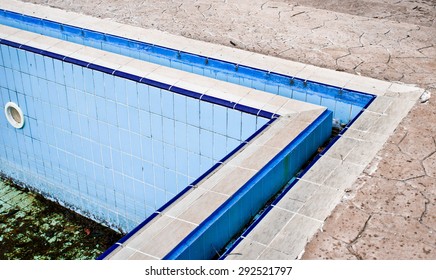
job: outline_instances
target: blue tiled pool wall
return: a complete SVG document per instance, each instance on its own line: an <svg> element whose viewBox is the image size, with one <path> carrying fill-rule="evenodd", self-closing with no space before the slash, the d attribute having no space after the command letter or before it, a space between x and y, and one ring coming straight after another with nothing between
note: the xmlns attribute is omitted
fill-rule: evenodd
<svg viewBox="0 0 436 280"><path fill-rule="evenodd" d="M9 100L15 102L22 108L25 118L24 129L16 129L9 125L4 115L0 119L0 171L25 184L36 187L38 191L94 219L126 232L150 215L269 121L269 119L193 98L141 83L71 63L64 58L45 56L43 51L24 46L15 47L13 42L0 40L0 105L2 109Z"/></svg>
<svg viewBox="0 0 436 280"><path fill-rule="evenodd" d="M239 233L259 211L265 204L270 199L286 185L296 174L304 163L311 158L319 146L323 144L330 136L332 125L332 115L331 111L326 111L310 125L274 158L256 174L240 189L194 230L170 252L166 255L164 259L210 259L218 256L217 255L235 235Z"/></svg>
<svg viewBox="0 0 436 280"><path fill-rule="evenodd" d="M0 9L0 23L41 34L113 52L150 62L225 81L306 102L327 107L329 110L333 111L334 125L343 125L354 119L357 115L374 96L368 94L340 88L287 76L267 71L210 58L142 42L81 28L16 13Z"/></svg>

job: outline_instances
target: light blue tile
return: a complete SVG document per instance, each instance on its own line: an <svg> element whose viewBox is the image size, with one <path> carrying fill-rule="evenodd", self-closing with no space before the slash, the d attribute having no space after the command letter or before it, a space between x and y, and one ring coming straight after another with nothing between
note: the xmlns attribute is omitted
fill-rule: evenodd
<svg viewBox="0 0 436 280"><path fill-rule="evenodd" d="M212 131L213 127L213 112L213 104L206 102L200 102L200 127L207 130Z"/></svg>
<svg viewBox="0 0 436 280"><path fill-rule="evenodd" d="M152 146L152 142L151 138L147 137L142 137L141 135L141 154L142 159L152 162L153 160Z"/></svg>
<svg viewBox="0 0 436 280"><path fill-rule="evenodd" d="M156 165L153 166L154 170L154 185L157 189L161 189L164 190L164 169L163 167Z"/></svg>
<svg viewBox="0 0 436 280"><path fill-rule="evenodd" d="M74 86L77 90L84 91L84 78L82 68L78 66L74 65L73 66L73 70ZM39 72L39 69L38 70Z"/></svg>
<svg viewBox="0 0 436 280"><path fill-rule="evenodd" d="M255 116L247 114L242 114L242 139L244 140L246 139L252 134L256 131L256 120Z"/></svg>
<svg viewBox="0 0 436 280"><path fill-rule="evenodd" d="M200 159L200 174L202 174L212 167L214 163L212 159L208 157L201 156Z"/></svg>
<svg viewBox="0 0 436 280"><path fill-rule="evenodd" d="M165 169L165 190L170 193L172 194L170 198L170 199L176 195L177 193L177 179L176 174L173 170L167 169Z"/></svg>
<svg viewBox="0 0 436 280"><path fill-rule="evenodd" d="M10 59L9 48L11 47L1 44L3 45L0 45L1 50L0 54L1 53L3 61L2 65L4 65L4 67L12 68L11 57Z"/></svg>
<svg viewBox="0 0 436 280"><path fill-rule="evenodd" d="M278 94L285 97L291 98L292 96L292 88L290 86L286 86L282 85L278 88Z"/></svg>
<svg viewBox="0 0 436 280"><path fill-rule="evenodd" d="M163 140L163 131L162 127L163 121L161 116L155 114L151 114L151 137L154 139L161 141Z"/></svg>
<svg viewBox="0 0 436 280"><path fill-rule="evenodd" d="M107 98L113 101L116 101L115 87L114 76L108 74L104 74L103 78L104 82L104 86L105 94Z"/></svg>
<svg viewBox="0 0 436 280"><path fill-rule="evenodd" d="M162 108L162 115L167 118L172 119L174 119L174 100L173 96L174 94L170 92L165 90L161 90L161 94L162 102L161 100Z"/></svg>
<svg viewBox="0 0 436 280"><path fill-rule="evenodd" d="M247 87L252 87L252 84L253 80L249 78L245 77L241 77L239 84L240 85Z"/></svg>
<svg viewBox="0 0 436 280"><path fill-rule="evenodd" d="M134 180L134 186L136 199L135 200L135 205L140 206L145 208L145 189L146 185L142 182L137 180ZM145 211L144 212L145 214Z"/></svg>
<svg viewBox="0 0 436 280"><path fill-rule="evenodd" d="M88 105L86 103L86 94L80 91L77 91L76 93L77 111L79 114L86 115L88 114L87 110ZM100 98L99 99L99 103L104 106L104 100ZM50 85L49 86L50 88Z"/></svg>
<svg viewBox="0 0 436 280"><path fill-rule="evenodd" d="M203 75L207 77L214 78L216 78L216 71L213 70L208 68L204 68L203 71Z"/></svg>
<svg viewBox="0 0 436 280"><path fill-rule="evenodd" d="M183 63L182 68L182 70L188 72L193 73L193 66L189 64Z"/></svg>
<svg viewBox="0 0 436 280"><path fill-rule="evenodd" d="M113 149L111 149L111 158L112 166L113 170L118 172L121 173L123 172L122 159L122 154L119 150Z"/></svg>
<svg viewBox="0 0 436 280"><path fill-rule="evenodd" d="M251 87L258 90L264 91L265 89L265 85L263 81L261 80L256 79L252 81L252 85Z"/></svg>
<svg viewBox="0 0 436 280"><path fill-rule="evenodd" d="M121 128L128 130L129 128L128 108L126 105L119 103L118 102L116 107L117 109L117 114L118 126Z"/></svg>
<svg viewBox="0 0 436 280"><path fill-rule="evenodd" d="M200 175L200 156L199 154L191 153L188 157L188 176L196 178L197 177Z"/></svg>
<svg viewBox="0 0 436 280"><path fill-rule="evenodd" d="M200 109L200 104L198 100L196 99L191 98L187 98L186 101L187 101L186 105L187 115L187 123L193 126L194 126L198 127L200 123L200 117L199 119Z"/></svg>
<svg viewBox="0 0 436 280"><path fill-rule="evenodd" d="M66 150L74 155L81 160L83 160L82 156L83 154L82 140L80 136L73 134L72 133L69 143L66 143ZM83 163L82 163L80 168L83 168ZM78 164L76 159L76 168ZM82 174L85 174L85 172L82 172Z"/></svg>
<svg viewBox="0 0 436 280"><path fill-rule="evenodd" d="M8 86L7 79L2 78L1 80L0 78L0 87L5 89L9 87ZM6 71L4 67L0 67L0 76L2 77L6 77Z"/></svg>
<svg viewBox="0 0 436 280"><path fill-rule="evenodd" d="M306 94L307 96L306 92L300 91L301 90L296 90L294 89L292 94L292 98L296 100L303 101L305 102L306 100Z"/></svg>
<svg viewBox="0 0 436 280"><path fill-rule="evenodd" d="M328 108L328 110L335 112L336 108L337 101L333 99L323 97L321 101L321 106L323 106Z"/></svg>
<svg viewBox="0 0 436 280"><path fill-rule="evenodd" d="M175 121L175 146L185 149L187 149L187 126L185 123L177 121Z"/></svg>
<svg viewBox="0 0 436 280"><path fill-rule="evenodd" d="M175 139L175 124L173 119L169 119L165 117L163 119L163 141L171 145L174 145Z"/></svg>
<svg viewBox="0 0 436 280"><path fill-rule="evenodd" d="M65 81L65 85L68 87L74 88L75 87L73 75L73 67L71 64L63 62L63 68ZM33 71L30 71L31 75ZM29 70L31 67L32 66L29 66ZM28 58L29 60L29 57ZM35 70L36 72L36 69Z"/></svg>
<svg viewBox="0 0 436 280"><path fill-rule="evenodd" d="M161 166L164 166L164 157L163 144L161 141L153 140L152 139L153 158L153 162Z"/></svg>
<svg viewBox="0 0 436 280"><path fill-rule="evenodd" d="M138 108L138 93L136 84L138 84L135 82L130 80L126 80L126 89L125 93L127 98L127 105L130 107Z"/></svg>
<svg viewBox="0 0 436 280"><path fill-rule="evenodd" d="M1 46L0 49L0 66L4 66L4 62L3 57L5 54L3 52L3 46ZM26 52L23 53L26 55Z"/></svg>
<svg viewBox="0 0 436 280"><path fill-rule="evenodd" d="M93 154L91 141L90 141L87 139L82 138L82 154L85 159L90 161L91 163L93 160Z"/></svg>
<svg viewBox="0 0 436 280"><path fill-rule="evenodd" d="M172 59L171 62L171 68L180 69L178 70L183 70L183 64L180 62L176 60Z"/></svg>
<svg viewBox="0 0 436 280"><path fill-rule="evenodd" d="M187 114L186 109L187 109L186 100L188 98L179 94L173 94L174 100L174 111L175 119L180 122L185 123L186 123Z"/></svg>
<svg viewBox="0 0 436 280"><path fill-rule="evenodd" d="M241 144L241 141L239 141L235 139L231 138L227 138L227 153L229 153Z"/></svg>
<svg viewBox="0 0 436 280"><path fill-rule="evenodd" d="M133 179L126 176L124 176L123 179L124 191L124 195L125 193L126 198L134 199L135 197L135 192L134 181Z"/></svg>
<svg viewBox="0 0 436 280"><path fill-rule="evenodd" d="M26 98L24 94L18 93L16 94L17 98L17 102L18 100L17 104L22 110L24 115L26 116L28 111L28 109L26 103Z"/></svg>
<svg viewBox="0 0 436 280"><path fill-rule="evenodd" d="M58 60L53 60L53 63L55 75L55 79L56 83L63 85L65 84L64 74L63 65L62 61Z"/></svg>
<svg viewBox="0 0 436 280"><path fill-rule="evenodd" d="M122 78L118 77L114 77L114 85L116 100L117 102L122 104L127 105L126 83L126 80Z"/></svg>
<svg viewBox="0 0 436 280"><path fill-rule="evenodd" d="M188 125L187 128L187 135L188 151L198 153L200 153L200 129L197 127L193 127L195 126Z"/></svg>
<svg viewBox="0 0 436 280"><path fill-rule="evenodd" d="M156 207L156 201L155 199L156 195L156 191L154 187L150 185L145 185L144 192L145 190L145 201L146 205L152 209L152 213L153 212Z"/></svg>
<svg viewBox="0 0 436 280"><path fill-rule="evenodd" d="M92 161L103 168L103 163L100 148L100 144L96 143L98 142L90 141L90 145L92 150L91 156L92 154Z"/></svg>
<svg viewBox="0 0 436 280"><path fill-rule="evenodd" d="M44 57L40 55L35 54L34 56L36 68L36 73L35 73L39 78L43 78L46 79L46 73L45 68Z"/></svg>
<svg viewBox="0 0 436 280"><path fill-rule="evenodd" d="M176 171L180 173L186 175L188 174L188 152L184 149L176 148Z"/></svg>
<svg viewBox="0 0 436 280"><path fill-rule="evenodd" d="M341 106L337 106L334 116L334 118L338 119L342 122L340 123L347 123L350 119L351 108L351 104L347 104L343 103L339 105Z"/></svg>
<svg viewBox="0 0 436 280"><path fill-rule="evenodd" d="M265 83L265 91L271 93L275 94L279 94L279 86L276 84L269 83Z"/></svg>
<svg viewBox="0 0 436 280"><path fill-rule="evenodd" d="M94 79L95 87L95 94L101 97L106 97L104 85L104 75L102 72L98 71L92 70L92 74Z"/></svg>
<svg viewBox="0 0 436 280"><path fill-rule="evenodd" d="M360 106L358 106L352 105L351 112L350 120L356 116L363 108Z"/></svg>
<svg viewBox="0 0 436 280"><path fill-rule="evenodd" d="M10 47L12 48L9 48L9 54L11 61L11 65L13 70L20 70L20 65L18 55L18 49L14 48Z"/></svg>
<svg viewBox="0 0 436 280"><path fill-rule="evenodd" d="M138 108L143 110L148 111L150 110L149 99L149 86L144 84L139 83L137 84L138 98Z"/></svg>
<svg viewBox="0 0 436 280"><path fill-rule="evenodd" d="M88 118L97 119L96 99L96 96L94 95L86 94L85 97L86 106L87 116Z"/></svg>
<svg viewBox="0 0 436 280"><path fill-rule="evenodd" d="M129 129L134 132L139 133L141 132L141 128L139 114L139 110L135 108L129 107Z"/></svg>
<svg viewBox="0 0 436 280"><path fill-rule="evenodd" d="M268 119L261 117L256 117L256 130L260 129L263 126L269 121Z"/></svg>
<svg viewBox="0 0 436 280"><path fill-rule="evenodd" d="M146 161L142 161L143 170L142 168L143 174L143 178L144 182L150 185L154 185L154 173L153 166L151 163L151 162Z"/></svg>
<svg viewBox="0 0 436 280"><path fill-rule="evenodd" d="M19 68L16 70L19 70L24 73L28 73L29 72L27 58L26 51L21 50L17 50L17 52L19 63ZM0 65L3 65L3 63L0 63ZM0 56L0 61L1 59L1 54Z"/></svg>
<svg viewBox="0 0 436 280"><path fill-rule="evenodd" d="M99 141L102 144L108 146L110 146L111 142L111 137L109 127L109 125L103 122L98 121L98 125ZM71 121L71 118L70 119Z"/></svg>
<svg viewBox="0 0 436 280"><path fill-rule="evenodd" d="M176 168L176 151L174 146L166 144L164 144L164 167L173 170Z"/></svg>
<svg viewBox="0 0 436 280"><path fill-rule="evenodd" d="M115 126L109 125L108 124L109 138L110 146L114 149L121 150L120 140L119 135L119 128Z"/></svg>
<svg viewBox="0 0 436 280"><path fill-rule="evenodd" d="M228 110L227 123L227 131L226 135L235 139L241 139L241 112L236 110L232 110L230 109Z"/></svg>
<svg viewBox="0 0 436 280"><path fill-rule="evenodd" d="M14 79L13 71L9 69L6 70L6 75L7 87L9 90L16 91L16 87ZM3 80L3 77L2 78Z"/></svg>
<svg viewBox="0 0 436 280"><path fill-rule="evenodd" d="M56 84L56 90L59 107L60 106L64 108L68 108L68 101L67 94L65 86L58 84Z"/></svg>
<svg viewBox="0 0 436 280"><path fill-rule="evenodd" d="M313 104L319 105L321 104L321 100L320 96L313 94L307 94L306 101L307 102Z"/></svg>
<svg viewBox="0 0 436 280"><path fill-rule="evenodd" d="M149 90L149 100L150 112L154 113L155 114L160 115L162 114L161 103L161 94L160 89L154 87L150 87Z"/></svg>
<svg viewBox="0 0 436 280"><path fill-rule="evenodd" d="M140 158L142 153L141 150L141 137L139 134L130 132L130 136L131 152L133 156Z"/></svg>
<svg viewBox="0 0 436 280"><path fill-rule="evenodd" d="M165 193L163 189L155 188L155 199L156 207L158 208L162 206L166 202L166 198Z"/></svg>
<svg viewBox="0 0 436 280"><path fill-rule="evenodd" d="M224 135L226 134L227 126L227 111L228 109L222 106L217 105L213 105L213 131L220 134Z"/></svg>
<svg viewBox="0 0 436 280"><path fill-rule="evenodd" d="M109 169L109 168L113 168L112 167L111 150L110 147L104 145L100 145L100 150L102 162L101 164L105 167ZM112 174L111 177L112 179Z"/></svg>
<svg viewBox="0 0 436 280"><path fill-rule="evenodd" d="M22 79L21 72L17 70L13 70L14 79L15 83L16 91L19 93L24 93L24 88Z"/></svg>
<svg viewBox="0 0 436 280"><path fill-rule="evenodd" d="M142 160L136 157L131 157L132 163L132 169L133 177L138 180L142 180L143 178L143 167Z"/></svg>
<svg viewBox="0 0 436 280"><path fill-rule="evenodd" d="M106 121L106 122L115 126L117 126L118 122L117 113L117 103L109 99L106 99L105 101L105 105L101 105L107 109L104 111L103 111L105 115L101 118L102 121ZM98 103L97 106L100 106ZM99 118L100 120L100 116L98 116Z"/></svg>
<svg viewBox="0 0 436 280"><path fill-rule="evenodd" d="M212 132L208 130L200 129L200 154L207 157L212 158L213 156L213 134Z"/></svg>
<svg viewBox="0 0 436 280"><path fill-rule="evenodd" d="M151 137L151 129L150 125L151 121L151 117L150 113L146 111L140 110L139 113L140 132L143 136Z"/></svg>
<svg viewBox="0 0 436 280"><path fill-rule="evenodd" d="M177 174L177 191L178 193L184 189L190 184L189 180L187 176L182 174Z"/></svg>
<svg viewBox="0 0 436 280"><path fill-rule="evenodd" d="M216 161L221 160L226 154L227 153L226 148L227 141L225 136L220 134L214 133L213 136L213 159Z"/></svg>
<svg viewBox="0 0 436 280"><path fill-rule="evenodd" d="M105 99L97 96L95 98L95 105L97 116L97 120L104 122L108 122L107 121L108 114L106 112L106 104ZM68 106L70 106L70 98L69 96L68 101ZM113 116L113 115L115 111L112 111L110 115ZM80 106L78 103L76 108ZM71 101L75 101L73 100L71 100Z"/></svg>
<svg viewBox="0 0 436 280"><path fill-rule="evenodd" d="M130 135L129 131L123 129L119 129L120 146L120 150L130 155L131 155L131 150Z"/></svg>
<svg viewBox="0 0 436 280"><path fill-rule="evenodd" d="M106 192L105 188L103 184L99 183L100 184L96 184L96 193L98 200L96 201L106 201ZM98 173L96 171L96 176L97 178L101 176L100 170ZM103 174L102 178L104 176ZM100 210L99 212L101 213Z"/></svg>
<svg viewBox="0 0 436 280"><path fill-rule="evenodd" d="M69 110L74 112L77 111L76 93L76 90L72 88L68 87L66 88L67 92L67 96L68 108Z"/></svg>

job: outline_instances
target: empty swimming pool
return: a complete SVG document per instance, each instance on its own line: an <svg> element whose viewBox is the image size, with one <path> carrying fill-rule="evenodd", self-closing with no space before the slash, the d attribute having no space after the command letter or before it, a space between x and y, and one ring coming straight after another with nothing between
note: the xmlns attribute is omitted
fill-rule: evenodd
<svg viewBox="0 0 436 280"><path fill-rule="evenodd" d="M4 27L1 42L1 105L14 104L23 112L23 128L18 128L3 117L0 123L2 147L0 151L1 172L59 202L77 211L129 234L119 244L123 243L147 225L155 225L155 218L174 202L192 195L194 189L204 189L213 176L223 179L231 172L244 178L231 192L223 189L206 191L216 205L206 217L186 223L192 232L185 242L186 248L169 253L167 258L209 258L215 249L205 243L224 245L252 218L268 199L279 191L330 136L332 123L344 126L357 116L373 99L371 95L329 86L246 66L210 58L74 26L1 10L1 23L14 27ZM218 234L215 228L222 227L224 222L228 226L225 234ZM228 81L237 84L227 93ZM96 50L69 42L85 44L101 50ZM263 159L262 163L250 165L256 159ZM107 253L118 250L117 245ZM161 65L147 63L137 58Z"/></svg>

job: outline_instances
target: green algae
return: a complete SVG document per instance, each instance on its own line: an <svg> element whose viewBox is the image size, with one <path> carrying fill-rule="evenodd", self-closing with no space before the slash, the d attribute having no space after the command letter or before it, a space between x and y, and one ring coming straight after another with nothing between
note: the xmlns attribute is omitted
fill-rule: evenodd
<svg viewBox="0 0 436 280"><path fill-rule="evenodd" d="M7 260L17 259L28 260L49 260L70 259L74 260L95 259L109 247L121 238L121 234L110 229L44 198L40 195L14 185L10 180L0 178L0 259Z"/></svg>

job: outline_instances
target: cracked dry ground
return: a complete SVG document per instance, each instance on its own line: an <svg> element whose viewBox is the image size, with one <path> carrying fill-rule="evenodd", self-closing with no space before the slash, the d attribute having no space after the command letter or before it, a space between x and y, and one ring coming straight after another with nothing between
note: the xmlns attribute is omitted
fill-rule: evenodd
<svg viewBox="0 0 436 280"><path fill-rule="evenodd" d="M271 1L259 0L212 0L208 1L180 0L167 1L77 0L73 1L55 0L22 0L28 2L44 4L142 27L157 29L177 35L280 57L300 62L379 79L416 84L432 93L432 98L424 105L418 102L365 171L326 221L323 228L307 246L303 259L436 259L436 95L436 0L364 0L360 1L284 0Z"/></svg>

